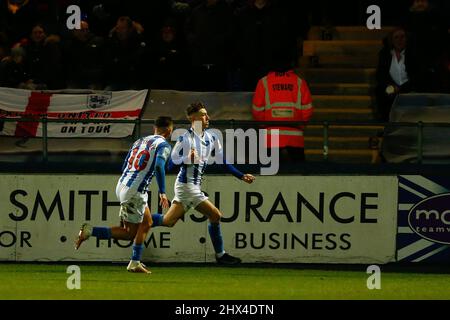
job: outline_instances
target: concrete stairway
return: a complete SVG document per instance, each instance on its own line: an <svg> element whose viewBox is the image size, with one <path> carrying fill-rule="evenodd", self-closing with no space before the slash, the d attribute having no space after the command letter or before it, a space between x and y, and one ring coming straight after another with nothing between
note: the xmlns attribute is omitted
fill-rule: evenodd
<svg viewBox="0 0 450 320"><path fill-rule="evenodd" d="M303 55L300 59L298 72L308 83L312 92L315 111L312 121L374 122L374 125L364 127L351 125L329 126L328 159L335 162L358 163L370 163L375 162L377 151L369 140L384 128L376 123L374 117L374 98L375 76L378 53L382 46L382 40L393 28L384 28L380 30L369 30L365 27L336 27L332 29L326 29L319 27L312 27L309 33L308 40L303 43ZM305 131L305 143L306 157L308 161L320 161L324 160L323 151L323 126L317 125L309 125Z"/></svg>
<svg viewBox="0 0 450 320"><path fill-rule="evenodd" d="M327 38L331 38L332 40L355 41L359 40L364 41L368 41L373 40L377 41L384 38L388 33L395 29L392 27L384 27L380 30L369 30L364 26L341 26L326 28L328 27L313 26L309 31L308 40L322 40Z"/></svg>

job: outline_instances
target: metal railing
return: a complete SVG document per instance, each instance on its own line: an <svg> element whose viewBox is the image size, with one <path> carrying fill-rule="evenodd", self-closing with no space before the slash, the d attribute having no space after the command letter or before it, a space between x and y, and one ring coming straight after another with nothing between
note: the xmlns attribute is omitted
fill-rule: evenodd
<svg viewBox="0 0 450 320"><path fill-rule="evenodd" d="M415 123L407 122L399 122L379 123L381 122L329 121L292 122L278 121L266 122L246 120L237 120L231 119L229 120L220 120L210 121L213 127L226 127L232 129L245 127L248 128L261 128L271 126L283 126L287 127L310 126L322 126L323 134L323 158L326 162L329 157L329 133L330 127L351 126L370 127L368 126L391 127L399 128L402 127L417 127L417 163L423 164L423 140L424 128L450 128L450 123L429 123L419 122ZM42 123L42 149L44 162L48 160L48 123L72 123L95 124L106 123L111 124L115 123L120 124L135 124L134 135L136 139L141 136L142 124L154 125L154 119L136 119L132 120L126 119L50 119L46 117L41 117L37 118L0 118L0 121L9 122L38 122ZM188 125L191 123L186 120L174 120L174 125Z"/></svg>

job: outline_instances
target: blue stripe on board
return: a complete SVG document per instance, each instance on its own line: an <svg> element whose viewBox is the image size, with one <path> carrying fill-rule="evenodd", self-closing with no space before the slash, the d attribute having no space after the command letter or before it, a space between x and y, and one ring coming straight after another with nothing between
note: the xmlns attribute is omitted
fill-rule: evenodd
<svg viewBox="0 0 450 320"><path fill-rule="evenodd" d="M419 240L424 239L415 233L411 233L413 234L397 234L397 248L398 250L408 246L413 243Z"/></svg>
<svg viewBox="0 0 450 320"><path fill-rule="evenodd" d="M435 263L440 262L438 263L446 262L446 263L450 262L450 247L447 247L446 249L430 257L423 261L425 261L431 263Z"/></svg>
<svg viewBox="0 0 450 320"><path fill-rule="evenodd" d="M435 244L422 250L416 252L398 261L407 262L411 262L416 259L421 257L439 248L445 246L441 244ZM426 261L430 258L428 258L423 261Z"/></svg>
<svg viewBox="0 0 450 320"><path fill-rule="evenodd" d="M399 186L398 195L399 204L403 204L414 203L414 204L419 202L424 199L412 193L408 191L407 191L400 187Z"/></svg>
<svg viewBox="0 0 450 320"><path fill-rule="evenodd" d="M406 213L401 213L398 215L397 222L398 226L402 227L406 227L409 226L408 219L408 214Z"/></svg>
<svg viewBox="0 0 450 320"><path fill-rule="evenodd" d="M420 175L423 177L449 190L450 190L450 180L448 176L426 176ZM406 179L405 176L399 176L399 179L404 180Z"/></svg>
<svg viewBox="0 0 450 320"><path fill-rule="evenodd" d="M428 197L435 195L436 194L432 192L415 183L410 181L405 178L400 176L399 179L399 183L403 184L409 187L414 190L415 190L424 195ZM401 186L400 189L402 189Z"/></svg>

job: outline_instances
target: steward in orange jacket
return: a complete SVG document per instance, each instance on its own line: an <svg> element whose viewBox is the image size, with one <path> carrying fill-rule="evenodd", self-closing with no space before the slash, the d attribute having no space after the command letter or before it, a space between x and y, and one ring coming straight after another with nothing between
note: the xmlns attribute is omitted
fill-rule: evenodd
<svg viewBox="0 0 450 320"><path fill-rule="evenodd" d="M258 121L282 121L305 122L310 120L313 112L312 99L310 91L306 82L297 75L292 69L286 72L269 72L266 76L259 80L254 94L252 111L254 119ZM301 125L296 125L292 127L275 127L271 126L267 128L268 132L268 136L266 140L266 146L270 148L275 148L302 149L297 151L302 153L304 159L304 144L303 129ZM272 141L270 133L272 129L279 129L279 142Z"/></svg>

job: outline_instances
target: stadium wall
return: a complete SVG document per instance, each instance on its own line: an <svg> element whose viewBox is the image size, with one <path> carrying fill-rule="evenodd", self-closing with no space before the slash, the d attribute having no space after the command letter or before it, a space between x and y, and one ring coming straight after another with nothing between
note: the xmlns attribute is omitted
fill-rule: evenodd
<svg viewBox="0 0 450 320"><path fill-rule="evenodd" d="M260 176L253 185L247 185L229 176L209 175L203 183L203 188L224 214L223 229L226 250L243 258L244 262L293 263L342 263L381 264L396 261L398 178L395 176ZM0 261L128 261L131 251L131 241L111 241L91 239L83 245L79 251L74 250L73 241L81 224L86 221L93 225L103 225L110 226L118 224L118 203L114 192L117 179L117 175L92 175L0 174ZM143 260L157 262L214 262L214 255L207 231L207 222L198 212L191 211L173 228L155 228L147 240ZM157 208L157 198L150 193L150 202L153 213ZM167 186L173 185L175 176L168 176ZM169 199L174 195L170 187L168 191ZM156 185L151 188L155 196Z"/></svg>

